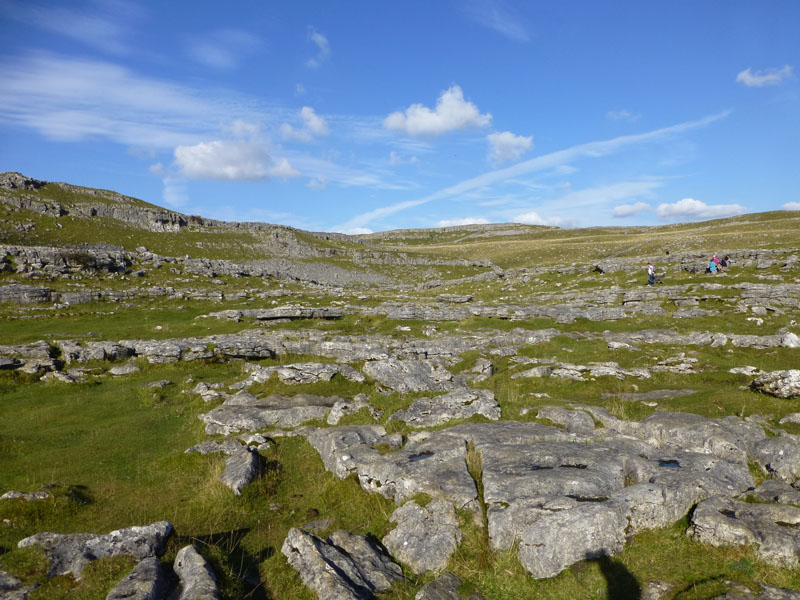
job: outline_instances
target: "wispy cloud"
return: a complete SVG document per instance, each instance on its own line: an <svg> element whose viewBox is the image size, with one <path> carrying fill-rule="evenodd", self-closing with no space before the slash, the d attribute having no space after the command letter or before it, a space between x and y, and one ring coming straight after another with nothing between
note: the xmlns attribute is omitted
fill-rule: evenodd
<svg viewBox="0 0 800 600"><path fill-rule="evenodd" d="M674 203L660 203L656 209L656 214L660 219L669 221L674 220L687 220L720 218L740 214L747 212L747 208L738 204L710 205L692 198L686 198Z"/></svg>
<svg viewBox="0 0 800 600"><path fill-rule="evenodd" d="M142 76L128 69L106 61L75 59L40 53L20 58L0 60L0 121L28 127L51 139L68 140L103 139L135 147L170 150L179 145L190 145L205 141L219 132L220 123L230 123L239 120L250 123L283 117L286 111L260 105L257 101L240 95L218 92L212 95L167 81Z"/></svg>
<svg viewBox="0 0 800 600"><path fill-rule="evenodd" d="M329 59L331 52L330 45L327 37L317 31L314 27L309 27L308 32L308 39L317 46L317 54L307 61L306 65L310 68L318 68L321 64Z"/></svg>
<svg viewBox="0 0 800 600"><path fill-rule="evenodd" d="M529 36L523 24L523 20L517 12L500 0L472 0L464 4L465 12L473 21L494 31L509 39L518 42L525 42L529 41Z"/></svg>
<svg viewBox="0 0 800 600"><path fill-rule="evenodd" d="M736 81L743 84L748 87L761 87L769 85L775 85L792 76L793 70L790 65L786 65L781 68L771 68L753 72L748 68L740 72L737 76Z"/></svg>
<svg viewBox="0 0 800 600"><path fill-rule="evenodd" d="M621 136L609 140L590 142L527 160L505 168L495 170L461 182L421 198L400 202L376 209L357 216L340 226L337 230L350 229L363 226L374 221L420 205L458 195L483 186L491 185L516 178L526 174L560 167L581 158L593 158L606 156L621 151L625 148L669 138L684 133L707 126L730 115L730 110L697 120L686 122L640 134Z"/></svg>
<svg viewBox="0 0 800 600"><path fill-rule="evenodd" d="M28 26L40 28L56 35L67 37L84 45L115 55L126 55L134 52L130 34L134 29L133 25L142 21L146 15L139 4L125 0L95 0L87 2L70 2L68 7L64 3L4 0L0 5L4 17L11 18Z"/></svg>
<svg viewBox="0 0 800 600"><path fill-rule="evenodd" d="M434 137L452 131L472 127L482 127L490 124L492 118L491 114L481 114L476 105L464 99L463 91L457 84L442 93L437 101L435 111L421 104L413 104L404 111L399 111L392 113L384 119L383 125L386 129L400 131L413 136L427 136Z"/></svg>
<svg viewBox="0 0 800 600"><path fill-rule="evenodd" d="M240 62L243 57L257 50L261 44L258 37L245 31L237 29L225 29L198 36L186 42L186 49L189 56L198 63L215 69L226 70L238 67Z"/></svg>
<svg viewBox="0 0 800 600"><path fill-rule="evenodd" d="M629 111L626 109L616 110L608 111L606 115L608 119L619 121L623 121L634 122L638 121L642 116L640 113L636 113Z"/></svg>
<svg viewBox="0 0 800 600"><path fill-rule="evenodd" d="M784 210L791 211L800 211L800 202L789 202L782 205L782 209Z"/></svg>
<svg viewBox="0 0 800 600"><path fill-rule="evenodd" d="M515 160L531 149L533 142L532 136L519 136L507 131L505 132L489 134L487 138L490 147L489 149L488 160L494 165L498 165Z"/></svg>

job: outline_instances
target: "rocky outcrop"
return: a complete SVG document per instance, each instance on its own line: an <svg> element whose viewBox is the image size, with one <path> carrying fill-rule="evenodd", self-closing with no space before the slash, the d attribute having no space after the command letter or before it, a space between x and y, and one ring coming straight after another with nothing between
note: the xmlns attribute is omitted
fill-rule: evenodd
<svg viewBox="0 0 800 600"><path fill-rule="evenodd" d="M324 420L334 404L343 400L336 396L326 397L307 394L299 394L291 397L272 395L260 399L244 391L230 397L221 406L199 416L206 424L206 433L227 435L244 431L258 431L270 427L295 427L303 423L316 419Z"/></svg>
<svg viewBox="0 0 800 600"><path fill-rule="evenodd" d="M177 600L220 600L221 596L219 592L215 576L209 564L191 544L180 549L176 556L173 567L180 580L180 594Z"/></svg>
<svg viewBox="0 0 800 600"><path fill-rule="evenodd" d="M262 472L262 460L258 452L245 447L242 448L228 457L225 462L225 469L223 473L220 477L220 481L234 492L235 495L241 495L241 491L245 486L261 476Z"/></svg>
<svg viewBox="0 0 800 600"><path fill-rule="evenodd" d="M140 561L129 574L108 593L105 600L159 600L165 598L171 585L170 574L157 557L150 557Z"/></svg>
<svg viewBox="0 0 800 600"><path fill-rule="evenodd" d="M18 544L20 548L34 546L42 546L49 562L48 574L52 576L72 574L76 579L80 579L83 567L90 562L99 558L127 555L142 559L154 556L158 557L164 553L166 541L173 530L171 523L163 521L144 526L136 526L113 531L106 535L88 534L73 534L39 533L21 540Z"/></svg>
<svg viewBox="0 0 800 600"><path fill-rule="evenodd" d="M800 397L800 370L784 370L765 373L756 378L750 385L751 389L781 398L795 398Z"/></svg>
<svg viewBox="0 0 800 600"><path fill-rule="evenodd" d="M365 600L374 597L375 592L387 590L395 583L403 579L401 567L365 536L353 535L343 530L337 530L326 540L296 528L291 528L281 550L291 566L297 571L304 584L321 598L333 600Z"/></svg>
<svg viewBox="0 0 800 600"><path fill-rule="evenodd" d="M491 420L498 420L502 414L493 393L489 390L460 388L446 394L432 398L417 398L408 409L396 411L389 420L400 420L413 427L431 427L443 424L451 420L462 419L467 419L475 415L480 415Z"/></svg>
<svg viewBox="0 0 800 600"><path fill-rule="evenodd" d="M698 504L692 515L690 527L687 533L695 540L716 546L723 545L753 545L760 559L773 564L796 570L800 564L800 539L795 532L800 523L800 507L778 504L757 504L738 502L730 498L722 497L714 497Z"/></svg>
<svg viewBox="0 0 800 600"><path fill-rule="evenodd" d="M429 571L439 572L446 567L450 558L460 543L462 538L457 516L452 504L443 499L437 499L422 507L412 500L393 512L391 519L399 525L383 538L383 543L393 556L409 566L416 575Z"/></svg>

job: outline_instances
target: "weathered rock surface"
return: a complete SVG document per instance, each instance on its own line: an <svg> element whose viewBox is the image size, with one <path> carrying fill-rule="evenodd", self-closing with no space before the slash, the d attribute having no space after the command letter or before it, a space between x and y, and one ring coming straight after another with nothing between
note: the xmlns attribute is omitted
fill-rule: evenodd
<svg viewBox="0 0 800 600"><path fill-rule="evenodd" d="M298 572L305 585L320 597L329 600L359 600L372 598L375 592L389 589L394 583L403 579L401 568L365 536L354 535L342 530L337 530L326 540L293 527L289 532L281 550L291 566Z"/></svg>
<svg viewBox="0 0 800 600"><path fill-rule="evenodd" d="M750 385L751 389L772 395L781 398L796 398L800 397L800 370L792 369L765 373L756 378Z"/></svg>
<svg viewBox="0 0 800 600"><path fill-rule="evenodd" d="M25 600L32 591L38 587L37 585L23 586L21 581L4 571L0 571L0 597L3 600Z"/></svg>
<svg viewBox="0 0 800 600"><path fill-rule="evenodd" d="M453 379L453 375L443 367L426 360L406 360L389 359L380 361L368 361L363 368L364 373L390 389L403 393L452 390L456 385Z"/></svg>
<svg viewBox="0 0 800 600"><path fill-rule="evenodd" d="M23 492L15 490L11 490L0 496L0 500L7 499L23 499L27 501L45 500L52 497L50 493L42 490L31 492Z"/></svg>
<svg viewBox="0 0 800 600"><path fill-rule="evenodd" d="M220 406L199 416L206 424L206 433L229 435L233 433L245 431L257 431L270 427L295 427L305 422L316 419L324 419L336 402L343 401L339 396L327 397L305 394L289 397L278 395L271 395L260 399L244 391L230 397Z"/></svg>
<svg viewBox="0 0 800 600"><path fill-rule="evenodd" d="M365 376L349 365L322 363L297 363L271 367L266 367L259 365L249 364L244 367L250 372L249 378L231 387L246 388L253 383L267 381L275 374L281 382L289 384L302 384L328 382L335 376L339 375L353 382L362 383L366 381Z"/></svg>
<svg viewBox="0 0 800 600"><path fill-rule="evenodd" d="M445 573L433 581L423 586L415 596L415 600L485 600L484 597L477 594L473 594L466 598L459 593L459 588L462 584L462 580L452 573Z"/></svg>
<svg viewBox="0 0 800 600"><path fill-rule="evenodd" d="M177 553L173 567L175 572L180 577L180 591L179 600L219 600L221 596L218 589L216 578L209 564L191 544L184 547Z"/></svg>
<svg viewBox="0 0 800 600"><path fill-rule="evenodd" d="M557 406L544 406L539 409L537 413L537 418L542 419L546 419L563 426L570 432L581 433L592 433L595 428L595 423L591 416L586 412L579 410L570 410Z"/></svg>
<svg viewBox="0 0 800 600"><path fill-rule="evenodd" d="M741 495L743 499L752 498L760 502L769 503L790 504L800 507L800 490L797 489L784 482L773 480L766 480L754 490Z"/></svg>
<svg viewBox="0 0 800 600"><path fill-rule="evenodd" d="M727 545L753 545L758 556L764 561L783 567L796 569L800 563L800 539L795 531L800 524L800 507L780 504L757 504L738 502L729 498L718 496L699 503L693 513L688 534L695 540L716 546Z"/></svg>
<svg viewBox="0 0 800 600"><path fill-rule="evenodd" d="M156 557L149 557L139 562L129 574L108 593L105 600L158 600L166 597L170 586L170 575L167 570Z"/></svg>
<svg viewBox="0 0 800 600"><path fill-rule="evenodd" d="M185 453L197 453L205 455L206 454L221 452L227 455L232 455L240 451L244 447L239 442L229 439L221 441L207 440L185 450Z"/></svg>
<svg viewBox="0 0 800 600"><path fill-rule="evenodd" d="M761 584L759 591L756 594L744 585L734 585L732 589L723 595L716 598L713 600L800 600L800 592Z"/></svg>
<svg viewBox="0 0 800 600"><path fill-rule="evenodd" d="M241 495L241 491L245 486L261 476L262 472L262 460L258 452L245 447L242 447L227 458L225 462L225 469L223 473L220 477L220 481L234 492L235 495Z"/></svg>
<svg viewBox="0 0 800 600"><path fill-rule="evenodd" d="M50 576L72 574L76 579L80 579L83 567L90 562L99 558L123 555L129 555L139 559L162 555L165 549L166 541L173 529L171 523L164 521L144 526L136 526L113 531L105 535L91 534L73 534L41 533L25 538L18 543L19 548L37 545L43 548L48 559Z"/></svg>
<svg viewBox="0 0 800 600"><path fill-rule="evenodd" d="M460 543L462 538L453 504L441 498L433 501L423 507L413 501L408 502L393 512L391 519L399 525L383 538L383 543L393 556L409 566L416 575L429 571L440 571L446 567L451 556Z"/></svg>
<svg viewBox="0 0 800 600"><path fill-rule="evenodd" d="M475 415L481 415L491 420L498 420L501 415L501 410L491 390L461 388L440 396L416 399L408 409L396 411L389 420L400 420L413 427L431 427L443 424L451 420L469 418Z"/></svg>

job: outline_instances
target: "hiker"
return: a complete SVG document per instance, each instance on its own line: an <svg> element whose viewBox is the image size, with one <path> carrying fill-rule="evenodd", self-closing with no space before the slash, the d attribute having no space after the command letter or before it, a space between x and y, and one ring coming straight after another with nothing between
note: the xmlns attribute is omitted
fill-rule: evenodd
<svg viewBox="0 0 800 600"><path fill-rule="evenodd" d="M730 257L731 256L727 255L721 260L720 266L726 268L729 266L730 262Z"/></svg>
<svg viewBox="0 0 800 600"><path fill-rule="evenodd" d="M716 274L717 270L717 265L713 259L711 259L707 268L705 272L707 273Z"/></svg>
<svg viewBox="0 0 800 600"><path fill-rule="evenodd" d="M648 277L648 285L654 285L655 281L655 268L653 264L649 263L648 264L648 269L647 267Z"/></svg>

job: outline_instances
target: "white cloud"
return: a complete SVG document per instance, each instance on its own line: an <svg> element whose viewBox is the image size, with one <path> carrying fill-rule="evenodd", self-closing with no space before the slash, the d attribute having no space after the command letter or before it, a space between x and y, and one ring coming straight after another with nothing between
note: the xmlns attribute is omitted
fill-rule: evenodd
<svg viewBox="0 0 800 600"><path fill-rule="evenodd" d="M149 172L154 175L158 177L165 177L167 173L166 169L161 162L156 162L158 163L153 164L148 167Z"/></svg>
<svg viewBox="0 0 800 600"><path fill-rule="evenodd" d="M223 126L223 131L228 131L238 138L252 138L258 135L260 131L260 127L258 124L245 121L241 119L236 119L228 125Z"/></svg>
<svg viewBox="0 0 800 600"><path fill-rule="evenodd" d="M607 111L607 118L614 120L622 120L632 122L634 122L640 119L642 115L639 113L633 113L625 109L619 110Z"/></svg>
<svg viewBox="0 0 800 600"><path fill-rule="evenodd" d="M567 219L560 217L543 217L533 210L519 215L518 215L512 219L512 222L517 223L531 225L540 225L562 227L571 227L576 225L577 220L573 219Z"/></svg>
<svg viewBox="0 0 800 600"><path fill-rule="evenodd" d="M289 161L286 157L283 157L278 160L276 165L270 167L266 173L271 176L285 179L300 177L300 172L293 168Z"/></svg>
<svg viewBox="0 0 800 600"><path fill-rule="evenodd" d="M487 224L491 222L483 217L468 217L464 218L450 219L441 220L436 223L436 227L442 228L477 224Z"/></svg>
<svg viewBox="0 0 800 600"><path fill-rule="evenodd" d="M762 87L768 85L775 85L788 78L792 75L793 70L790 65L786 65L781 68L772 68L754 72L749 68L740 72L737 76L736 81L750 87Z"/></svg>
<svg viewBox="0 0 800 600"><path fill-rule="evenodd" d="M300 112L300 116L304 123L303 129L296 129L287 123L283 123L280 128L281 134L284 139L305 142L309 142L313 140L315 136L327 136L330 132L327 123L325 119L316 114L312 107L304 106Z"/></svg>
<svg viewBox="0 0 800 600"><path fill-rule="evenodd" d="M632 216L644 212L652 210L652 206L645 202L639 202L632 204L625 204L617 206L613 209L613 217L618 218L622 218Z"/></svg>
<svg viewBox="0 0 800 600"><path fill-rule="evenodd" d="M194 61L211 68L225 70L234 68L238 66L242 57L255 51L260 45L260 40L254 35L238 29L224 29L207 34L202 38L197 38L187 42L187 53Z"/></svg>
<svg viewBox="0 0 800 600"><path fill-rule="evenodd" d="M532 148L532 136L525 137L516 135L508 131L505 132L489 134L487 137L490 147L488 158L491 163L497 165L516 160L523 154Z"/></svg>
<svg viewBox="0 0 800 600"><path fill-rule="evenodd" d="M331 52L329 43L326 37L322 34L316 31L313 27L309 27L308 36L309 41L311 41L317 46L318 51L316 56L308 60L306 64L310 68L317 68L330 57Z"/></svg>
<svg viewBox="0 0 800 600"><path fill-rule="evenodd" d="M360 227L349 229L347 230L339 231L339 233L343 233L349 235L365 235L375 233L371 229Z"/></svg>
<svg viewBox="0 0 800 600"><path fill-rule="evenodd" d="M686 198L671 204L665 203L659 204L656 209L656 213L659 218L663 220L687 220L720 218L744 213L747 211L746 207L738 204L716 205L709 205L703 202L690 198Z"/></svg>
<svg viewBox="0 0 800 600"><path fill-rule="evenodd" d="M789 202L782 205L782 209L784 210L791 211L800 211L800 202Z"/></svg>
<svg viewBox="0 0 800 600"><path fill-rule="evenodd" d="M219 141L204 142L191 146L177 146L174 151L175 160L182 174L188 177L230 180L254 180L263 179L273 175L280 177L288 177L300 175L291 166L285 158L281 159L276 166L272 166L272 159L258 143L238 140L217 140Z"/></svg>
<svg viewBox="0 0 800 600"><path fill-rule="evenodd" d="M508 7L500 0L473 0L463 5L467 13L474 22L493 30L514 41L525 42L530 39L519 15Z"/></svg>
<svg viewBox="0 0 800 600"><path fill-rule="evenodd" d="M413 136L437 136L450 131L472 127L480 127L489 125L492 118L491 114L481 114L475 104L465 101L462 90L457 84L442 93L437 101L436 109L432 110L420 104L413 104L403 112L399 111L392 113L384 119L383 126L387 129L401 131Z"/></svg>

